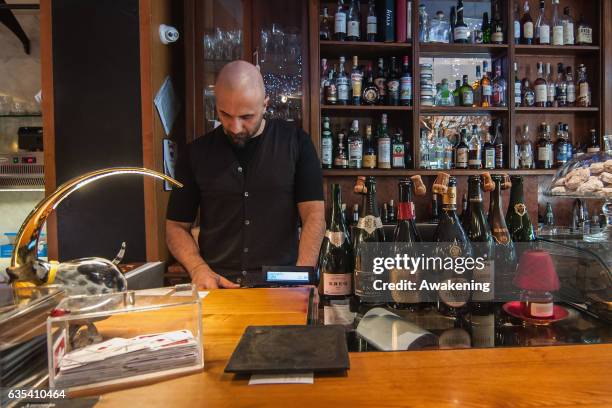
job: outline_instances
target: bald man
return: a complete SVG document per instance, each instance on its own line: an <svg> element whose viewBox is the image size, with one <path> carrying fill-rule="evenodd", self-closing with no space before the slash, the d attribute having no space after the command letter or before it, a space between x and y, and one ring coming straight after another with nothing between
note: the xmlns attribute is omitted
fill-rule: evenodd
<svg viewBox="0 0 612 408"><path fill-rule="evenodd" d="M207 289L237 287L250 274L260 273L262 265L282 265L315 266L325 228L322 177L319 160L311 140L306 133L285 121L263 119L268 102L261 74L255 66L244 61L236 61L226 65L219 74L215 86L216 106L221 126L191 143L179 155L176 167L176 178L184 184L184 188L172 190L167 210L166 233L167 245L174 256L186 269L197 287ZM189 232L199 209L200 231L197 243ZM298 220L303 224L298 243Z"/></svg>

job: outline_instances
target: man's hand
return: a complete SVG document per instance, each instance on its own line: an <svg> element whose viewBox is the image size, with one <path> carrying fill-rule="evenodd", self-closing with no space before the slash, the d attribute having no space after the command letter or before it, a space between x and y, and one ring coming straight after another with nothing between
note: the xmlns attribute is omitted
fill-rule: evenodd
<svg viewBox="0 0 612 408"><path fill-rule="evenodd" d="M196 285L198 289L207 289L230 288L239 288L240 285L232 282L225 278L212 271L208 266L202 265L191 272L192 279L192 283Z"/></svg>

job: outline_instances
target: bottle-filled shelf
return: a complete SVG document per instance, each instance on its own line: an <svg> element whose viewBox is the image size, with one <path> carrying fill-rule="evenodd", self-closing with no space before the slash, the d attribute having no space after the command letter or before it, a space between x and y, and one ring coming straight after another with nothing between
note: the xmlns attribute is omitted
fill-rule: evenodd
<svg viewBox="0 0 612 408"><path fill-rule="evenodd" d="M494 112L508 112L508 107L474 107L452 106L420 106L420 113L423 114L433 115L433 114L456 115L483 115L490 114Z"/></svg>
<svg viewBox="0 0 612 408"><path fill-rule="evenodd" d="M565 45L561 46L555 45L534 45L518 44L514 46L515 54L518 55L543 56L541 55L555 56L596 53L600 51L600 47L591 45Z"/></svg>
<svg viewBox="0 0 612 408"><path fill-rule="evenodd" d="M471 56L477 57L478 56L497 55L506 53L508 49L508 44L478 44L444 43L419 43L419 51L421 56L459 56L459 55L468 57Z"/></svg>
<svg viewBox="0 0 612 408"><path fill-rule="evenodd" d="M321 105L321 110L324 111L388 111L409 111L413 110L413 106L398 106L376 105Z"/></svg>
<svg viewBox="0 0 612 408"><path fill-rule="evenodd" d="M412 175L431 176L436 176L440 171L455 176L466 176L474 174L480 174L487 172L494 174L525 175L524 176L554 175L558 169L492 169L488 170L484 169L442 169L438 170L420 169L401 169L397 168L391 169L365 169L323 169L323 177L349 176L351 177L366 176L391 177L412 176Z"/></svg>
<svg viewBox="0 0 612 408"><path fill-rule="evenodd" d="M516 107L515 110L518 113L555 113L559 114L568 113L575 113L596 112L600 111L598 107Z"/></svg>

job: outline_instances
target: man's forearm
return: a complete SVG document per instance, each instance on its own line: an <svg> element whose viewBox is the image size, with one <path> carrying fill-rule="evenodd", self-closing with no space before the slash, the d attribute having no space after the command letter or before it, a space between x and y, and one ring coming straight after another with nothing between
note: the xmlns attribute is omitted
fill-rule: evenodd
<svg viewBox="0 0 612 408"><path fill-rule="evenodd" d="M325 231L325 221L323 217L317 217L313 215L304 220L299 244L299 251L297 263L297 266L316 266L321 244Z"/></svg>
<svg viewBox="0 0 612 408"><path fill-rule="evenodd" d="M180 262L190 275L195 268L201 265L207 265L203 258L201 256L196 243L193 237L189 232L182 228L177 226L167 226L166 230L167 244L170 251L179 263Z"/></svg>

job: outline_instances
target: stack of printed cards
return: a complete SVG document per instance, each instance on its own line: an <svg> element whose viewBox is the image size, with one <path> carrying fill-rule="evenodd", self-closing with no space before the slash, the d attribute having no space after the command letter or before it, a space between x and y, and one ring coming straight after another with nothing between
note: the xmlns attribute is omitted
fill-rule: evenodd
<svg viewBox="0 0 612 408"><path fill-rule="evenodd" d="M115 338L70 352L63 356L59 364L59 372L56 378L56 387L66 388L148 373L167 370L197 364L198 354L198 345L191 332L187 330L177 331L139 336L127 339L123 338Z"/></svg>

